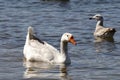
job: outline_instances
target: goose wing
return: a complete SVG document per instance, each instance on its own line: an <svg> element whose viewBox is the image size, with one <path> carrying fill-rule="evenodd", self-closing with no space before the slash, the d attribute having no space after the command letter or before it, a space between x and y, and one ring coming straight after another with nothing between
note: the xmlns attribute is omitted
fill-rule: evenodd
<svg viewBox="0 0 120 80"><path fill-rule="evenodd" d="M93 34L96 36L98 36L103 37L101 36L106 36L106 37L111 35L111 36L117 31L113 28L102 28L98 30Z"/></svg>

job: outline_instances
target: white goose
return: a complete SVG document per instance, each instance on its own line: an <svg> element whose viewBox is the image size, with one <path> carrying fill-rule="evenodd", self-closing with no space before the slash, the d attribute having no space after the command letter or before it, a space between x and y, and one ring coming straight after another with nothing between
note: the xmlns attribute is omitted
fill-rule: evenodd
<svg viewBox="0 0 120 80"><path fill-rule="evenodd" d="M42 41L36 37L33 33L34 33L33 30L33 28L32 27L28 27L28 32L26 37L26 41L24 47L23 53L26 60L27 61L40 61L52 63L69 63L71 62L69 56L69 54L67 52L67 48L68 42L70 42L75 45L76 45L76 41L74 39L73 35L69 33L64 33L61 38L60 47L60 52L55 48L46 42Z"/></svg>
<svg viewBox="0 0 120 80"><path fill-rule="evenodd" d="M108 38L113 37L115 32L117 31L113 28L105 28L103 24L103 17L99 14L97 14L92 17L88 19L96 19L97 21L96 28L94 34L95 37Z"/></svg>

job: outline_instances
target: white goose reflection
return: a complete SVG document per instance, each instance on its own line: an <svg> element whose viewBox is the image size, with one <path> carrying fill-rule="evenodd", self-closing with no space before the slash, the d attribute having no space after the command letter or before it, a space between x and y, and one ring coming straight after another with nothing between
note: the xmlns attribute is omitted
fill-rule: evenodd
<svg viewBox="0 0 120 80"><path fill-rule="evenodd" d="M24 65L26 69L24 73L24 78L26 79L33 78L48 79L53 79L68 80L72 80L68 74L67 71L67 65L63 64L53 64L41 62L26 62L25 60Z"/></svg>

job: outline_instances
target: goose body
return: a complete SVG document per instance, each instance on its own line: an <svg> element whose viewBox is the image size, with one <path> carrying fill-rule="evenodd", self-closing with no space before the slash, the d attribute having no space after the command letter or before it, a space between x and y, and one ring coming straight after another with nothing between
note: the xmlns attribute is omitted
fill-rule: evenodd
<svg viewBox="0 0 120 80"><path fill-rule="evenodd" d="M75 45L76 43L74 39L72 34L70 33L64 33L61 38L60 47L60 51L59 51L55 48L46 42L44 41L42 41L36 37L33 33L34 33L33 30L33 28L32 27L28 27L28 32L26 37L26 41L24 47L23 53L26 60L27 61L39 61L53 63L70 63L70 59L68 54L67 51L67 46L68 42L70 42Z"/></svg>
<svg viewBox="0 0 120 80"><path fill-rule="evenodd" d="M96 19L97 21L96 28L94 34L95 38L96 37L109 38L114 36L115 32L116 32L115 28L108 28L104 27L103 22L103 17L99 14L97 14L90 18L91 19Z"/></svg>

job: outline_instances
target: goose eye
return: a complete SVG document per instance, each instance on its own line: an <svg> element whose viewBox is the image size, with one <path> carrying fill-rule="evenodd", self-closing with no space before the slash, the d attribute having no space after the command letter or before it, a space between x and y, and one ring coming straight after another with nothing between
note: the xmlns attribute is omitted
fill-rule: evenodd
<svg viewBox="0 0 120 80"><path fill-rule="evenodd" d="M69 36L68 34L67 37Z"/></svg>

